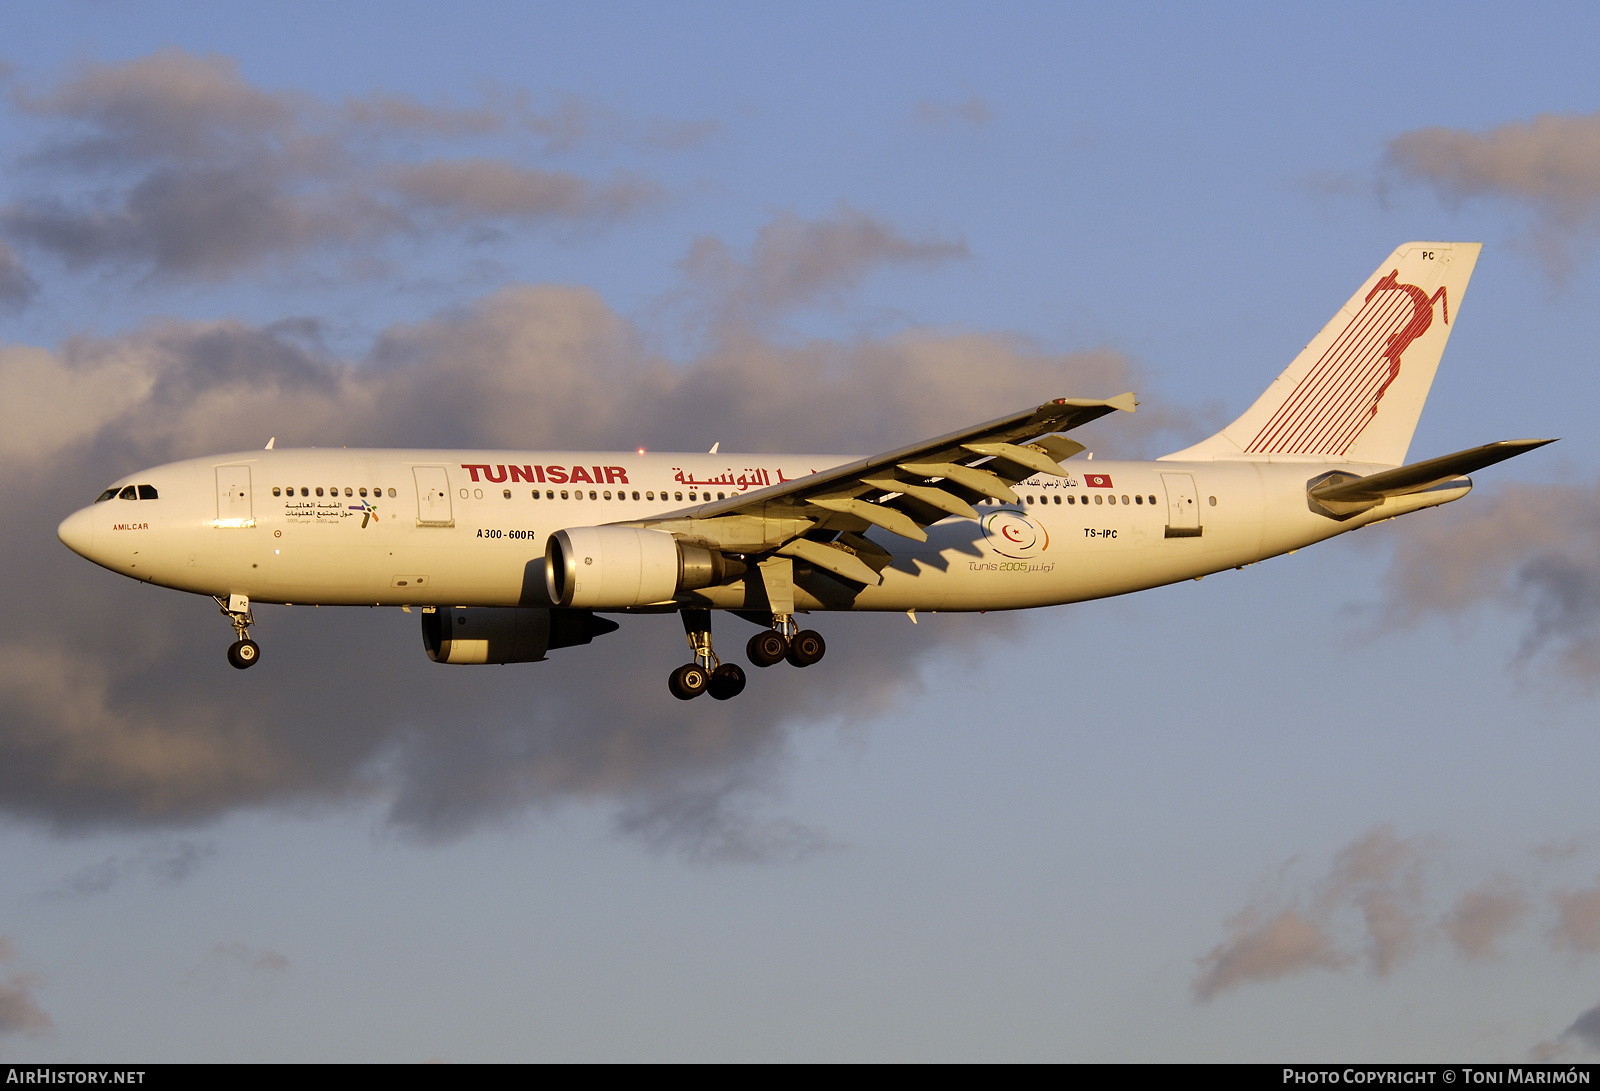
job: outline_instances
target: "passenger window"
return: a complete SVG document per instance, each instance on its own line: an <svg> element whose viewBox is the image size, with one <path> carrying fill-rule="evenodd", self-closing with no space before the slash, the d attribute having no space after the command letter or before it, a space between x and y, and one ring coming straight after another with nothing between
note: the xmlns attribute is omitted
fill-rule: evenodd
<svg viewBox="0 0 1600 1091"><path fill-rule="evenodd" d="M1097 505L1103 503L1103 494L1095 494L1095 502Z"/></svg>
<svg viewBox="0 0 1600 1091"><path fill-rule="evenodd" d="M683 500L683 496L682 492L675 492L674 495L676 500L681 501Z"/></svg>
<svg viewBox="0 0 1600 1091"><path fill-rule="evenodd" d="M1154 506L1157 502L1157 497L1151 494L1148 498L1148 503Z"/></svg>
<svg viewBox="0 0 1600 1091"><path fill-rule="evenodd" d="M1134 503L1142 505L1144 501L1142 495L1135 495L1134 499Z"/></svg>
<svg viewBox="0 0 1600 1091"><path fill-rule="evenodd" d="M387 494L390 498L394 498L397 494L395 489L391 487L388 489Z"/></svg>
<svg viewBox="0 0 1600 1091"><path fill-rule="evenodd" d="M1209 505L1213 507L1217 505L1217 498L1213 495L1209 497Z"/></svg>
<svg viewBox="0 0 1600 1091"><path fill-rule="evenodd" d="M1058 506L1062 503L1062 499L1059 493L1054 497L1054 503Z"/></svg>
<svg viewBox="0 0 1600 1091"><path fill-rule="evenodd" d="M1121 499L1122 504L1126 506L1130 503L1130 497L1124 494Z"/></svg>
<svg viewBox="0 0 1600 1091"><path fill-rule="evenodd" d="M316 497L321 497L324 495L324 491L322 487L316 487L315 492Z"/></svg>
<svg viewBox="0 0 1600 1091"><path fill-rule="evenodd" d="M654 495L653 491L647 491L645 495L647 500L654 501Z"/></svg>
<svg viewBox="0 0 1600 1091"><path fill-rule="evenodd" d="M612 495L610 490L606 490L603 494L603 498L608 501L612 499Z"/></svg>
<svg viewBox="0 0 1600 1091"><path fill-rule="evenodd" d="M364 487L360 487L358 490L358 495L363 498L367 497L369 491Z"/></svg>
<svg viewBox="0 0 1600 1091"><path fill-rule="evenodd" d="M281 495L282 491L280 487L274 487L272 491L272 496L277 497Z"/></svg>
<svg viewBox="0 0 1600 1091"><path fill-rule="evenodd" d="M569 499L569 495L568 490L562 490L560 495L563 500Z"/></svg>
<svg viewBox="0 0 1600 1091"><path fill-rule="evenodd" d="M504 489L503 492L503 499L510 500L512 496L512 493L510 489Z"/></svg>
<svg viewBox="0 0 1600 1091"><path fill-rule="evenodd" d="M545 494L546 499L555 499L555 494L554 490L547 490Z"/></svg>
<svg viewBox="0 0 1600 1091"><path fill-rule="evenodd" d="M719 501L725 499L725 494L722 492L718 492L717 497Z"/></svg>
<svg viewBox="0 0 1600 1091"><path fill-rule="evenodd" d="M636 501L640 500L640 494L636 489L632 494L632 499Z"/></svg>
<svg viewBox="0 0 1600 1091"><path fill-rule="evenodd" d="M589 490L589 499L593 500L597 499L597 493L593 490Z"/></svg>
<svg viewBox="0 0 1600 1091"><path fill-rule="evenodd" d="M135 487L131 485L122 489L118 495L121 500L133 500L137 499L137 491Z"/></svg>

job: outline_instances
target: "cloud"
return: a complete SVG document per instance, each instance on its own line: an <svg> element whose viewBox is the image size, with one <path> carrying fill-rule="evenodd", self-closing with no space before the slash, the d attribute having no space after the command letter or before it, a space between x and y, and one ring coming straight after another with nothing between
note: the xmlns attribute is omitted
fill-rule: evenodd
<svg viewBox="0 0 1600 1091"><path fill-rule="evenodd" d="M9 968L16 960L15 951L9 939L0 935L0 966L8 967L7 974L0 982L0 1035L23 1034L37 1034L49 1030L53 1025L51 1018L34 999L33 992L43 981L38 976L19 972L10 972Z"/></svg>
<svg viewBox="0 0 1600 1091"><path fill-rule="evenodd" d="M1340 969L1350 961L1350 956L1337 949L1322 926L1291 906L1263 920L1260 911L1252 907L1243 911L1228 922L1230 937L1198 961L1202 971L1194 986L1196 997L1203 1001L1211 999L1216 993L1248 982L1273 980L1312 969Z"/></svg>
<svg viewBox="0 0 1600 1091"><path fill-rule="evenodd" d="M1439 866L1449 862L1437 838L1399 837L1390 825L1378 825L1338 851L1321 877L1295 879L1289 864L1237 914L1225 922L1227 938L1198 961L1195 998L1208 1001L1221 992L1250 982L1265 982L1318 969L1342 971L1363 962L1381 978L1443 938L1452 950L1467 961L1495 957L1498 945L1527 923L1541 889L1583 849L1576 837L1552 854L1540 845L1522 858L1531 875L1494 874L1462 889L1452 881L1462 868ZM1552 949L1582 955L1600 951L1600 885L1548 891L1556 920L1543 932ZM1537 1058L1552 1059L1570 1050L1569 1033L1533 1047ZM1585 1015L1584 1040L1595 1044L1596 1018Z"/></svg>
<svg viewBox="0 0 1600 1091"><path fill-rule="evenodd" d="M1276 892L1247 907L1228 922L1229 938L1198 961L1202 972L1194 984L1197 999L1208 1000L1221 991L1251 981L1271 980L1313 969L1342 969L1357 960L1341 935L1348 932L1341 919L1358 913L1368 962L1378 975L1386 975L1416 950L1422 918L1420 905L1427 845L1419 838L1399 838L1391 826L1380 824L1337 853L1327 876L1289 898L1289 907L1275 910L1272 903L1284 900Z"/></svg>
<svg viewBox="0 0 1600 1091"><path fill-rule="evenodd" d="M147 876L168 884L180 883L186 879L216 852L212 844L185 840L148 847L131 856L109 858L75 870L44 893L46 898L73 898L94 896L106 893L123 881L138 876Z"/></svg>
<svg viewBox="0 0 1600 1091"><path fill-rule="evenodd" d="M955 103L930 100L919 101L913 114L916 124L932 127L944 127L959 123L981 126L993 120L994 114L984 99L974 94L963 102Z"/></svg>
<svg viewBox="0 0 1600 1091"><path fill-rule="evenodd" d="M1541 1041L1530 1050L1531 1059L1540 1063L1552 1063L1575 1054L1590 1053L1600 1053L1600 1004L1584 1011L1553 1041Z"/></svg>
<svg viewBox="0 0 1600 1091"><path fill-rule="evenodd" d="M1556 947L1582 954L1600 951L1600 885L1589 889L1574 891L1558 891L1552 896L1559 917L1550 935Z"/></svg>
<svg viewBox="0 0 1600 1091"><path fill-rule="evenodd" d="M684 847L691 861L747 863L779 861L792 862L842 847L822 832L785 819L758 819L732 805L736 790L730 792L724 785L713 785L710 790L642 799L626 807L617 819L618 830L640 838L656 849Z"/></svg>
<svg viewBox="0 0 1600 1091"><path fill-rule="evenodd" d="M1440 925L1460 953L1469 958L1493 957L1498 940L1519 926L1529 909L1528 902L1518 887L1508 880L1498 879L1462 894Z"/></svg>
<svg viewBox="0 0 1600 1091"><path fill-rule="evenodd" d="M0 453L13 460L20 484L10 500L31 517L0 522L0 543L11 569L7 603L26 626L0 638L0 811L60 828L133 828L203 822L241 807L344 804L384 808L394 829L433 839L579 800L614 807L623 833L703 859L794 859L831 846L827 834L760 817L756 809L801 724L870 718L918 687L923 671L966 658L984 639L1013 631L1008 616L936 615L913 627L900 615L817 617L831 651L817 668L756 671L742 700L683 704L668 697L664 678L686 655L675 617L632 617L594 646L557 651L547 663L501 668L441 667L425 661L414 613L261 607L255 634L265 649L261 665L240 674L222 662L229 631L209 602L136 584L93 569L54 541L54 524L118 476L150 464L277 441L279 446L445 446L577 449L748 450L871 452L1067 393L1121 391L1131 385L1129 360L1115 352L1054 353L1010 335L911 330L891 336L781 343L746 330L679 364L654 354L641 332L586 288L514 285L453 312L385 330L361 359L330 357L302 327L163 321L111 337L78 337L57 348L0 347ZM715 628L720 654L737 660L752 626L720 614ZM121 859L78 885L121 881L131 864Z"/></svg>
<svg viewBox="0 0 1600 1091"><path fill-rule="evenodd" d="M1414 950L1420 916L1416 908L1420 897L1425 848L1418 839L1400 839L1390 825L1379 825L1339 852L1318 903L1326 913L1348 903L1360 907L1366 927L1368 952L1374 971L1385 975Z"/></svg>
<svg viewBox="0 0 1600 1091"><path fill-rule="evenodd" d="M1571 266L1573 235L1592 236L1600 218L1600 113L1584 115L1542 114L1528 121L1515 121L1477 131L1431 127L1403 133L1388 142L1387 164L1404 179L1430 184L1442 200L1450 204L1483 197L1504 199L1528 207L1536 217L1530 240L1552 274L1560 276Z"/></svg>
<svg viewBox="0 0 1600 1091"><path fill-rule="evenodd" d="M1442 935L1464 959L1493 957L1498 943L1522 925L1531 909L1525 883L1502 874L1451 896L1439 879L1429 882L1441 850L1432 838L1399 836L1390 825L1376 826L1337 852L1323 877L1291 883L1284 875L1227 923L1228 938L1201 959L1194 993L1202 1001L1246 982L1268 981L1316 969L1343 970L1363 962L1378 976L1389 975ZM1552 934L1553 942L1583 950L1600 949L1600 890L1556 894L1563 921ZM1443 901L1450 908L1442 913L1432 907Z"/></svg>
<svg viewBox="0 0 1600 1091"><path fill-rule="evenodd" d="M1574 1039L1592 1052L1600 1052L1600 1005L1596 1005L1580 1014L1560 1037Z"/></svg>
<svg viewBox="0 0 1600 1091"><path fill-rule="evenodd" d="M1395 552L1385 579L1385 623L1408 626L1432 614L1460 615L1484 603L1495 603L1524 616L1526 626L1520 654L1523 664L1548 657L1568 677L1592 688L1600 679L1600 486L1542 485L1504 481L1497 492L1470 505L1451 506L1432 518L1402 522L1394 534Z"/></svg>
<svg viewBox="0 0 1600 1091"><path fill-rule="evenodd" d="M888 223L841 202L830 216L808 221L792 213L780 213L762 228L748 257L741 259L720 240L706 236L696 240L682 267L688 278L723 302L725 317L750 319L833 299L885 266L931 266L967 257L965 242L938 238L910 239Z"/></svg>
<svg viewBox="0 0 1600 1091"><path fill-rule="evenodd" d="M215 943L183 980L183 985L215 994L231 987L242 989L247 996L257 999L269 993L290 969L290 960L279 952L254 946L240 941Z"/></svg>
<svg viewBox="0 0 1600 1091"><path fill-rule="evenodd" d="M516 142L516 137L537 136L546 155L624 128L614 114L565 98L548 114L531 109L524 94L491 93L483 104L466 108L432 106L386 93L331 103L297 92L266 90L246 82L230 59L170 49L119 64L87 64L51 90L13 95L19 109L49 126L49 134L24 160L37 184L0 210L0 225L13 242L53 255L70 266L141 270L158 279L215 281L320 255L364 256L394 240L468 228L604 225L661 199L662 187L637 175L598 180L498 157L416 158L446 140ZM7 269L0 251L0 303L7 299ZM12 273L11 297L28 286Z"/></svg>
<svg viewBox="0 0 1600 1091"><path fill-rule="evenodd" d="M19 311L29 302L37 290L37 285L13 250L4 240L0 238L0 309Z"/></svg>

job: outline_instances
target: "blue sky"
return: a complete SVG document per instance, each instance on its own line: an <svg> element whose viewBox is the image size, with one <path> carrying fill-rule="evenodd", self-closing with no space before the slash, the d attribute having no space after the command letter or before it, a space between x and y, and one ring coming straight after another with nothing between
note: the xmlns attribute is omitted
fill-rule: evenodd
<svg viewBox="0 0 1600 1091"><path fill-rule="evenodd" d="M1062 1060L1593 1060L1600 1001L1600 833L1591 801L1600 656L1600 453L1594 437L1600 136L1591 8L1046 6L346 5L184 7L139 3L8 10L0 133L0 444L18 474L1 536L10 624L0 643L0 1058L11 1060L1057 1059ZM736 711L664 706L682 638L671 619L637 619L614 637L519 668L437 668L422 656L413 617L388 611L262 610L263 664L243 677L225 666L226 626L203 601L118 580L55 542L59 518L138 466L232 447L361 444L876 450L1052 396L1140 392L1140 414L1092 427L1096 451L1153 456L1199 438L1243 410L1395 245L1410 239L1469 239L1486 245L1411 451L1417 459L1507 437L1562 436L1562 443L1484 473L1466 500L1244 570L1121 599L1016 616L824 617L829 660Z"/></svg>

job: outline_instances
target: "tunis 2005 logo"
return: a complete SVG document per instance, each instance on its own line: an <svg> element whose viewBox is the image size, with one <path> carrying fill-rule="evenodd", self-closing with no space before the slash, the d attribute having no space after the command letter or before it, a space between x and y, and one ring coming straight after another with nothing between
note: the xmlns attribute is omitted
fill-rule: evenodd
<svg viewBox="0 0 1600 1091"><path fill-rule="evenodd" d="M1002 556L1015 559L1024 559L1036 556L1048 549L1049 535L1042 525L1021 512L1007 509L989 513L982 520L982 529L991 547Z"/></svg>

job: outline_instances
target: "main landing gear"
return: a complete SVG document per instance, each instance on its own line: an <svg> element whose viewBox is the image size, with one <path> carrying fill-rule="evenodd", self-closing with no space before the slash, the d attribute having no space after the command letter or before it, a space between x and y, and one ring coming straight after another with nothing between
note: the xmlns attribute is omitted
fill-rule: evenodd
<svg viewBox="0 0 1600 1091"><path fill-rule="evenodd" d="M722 664L713 650L710 627L710 611L703 609L688 609L680 611L687 638L695 660L675 670L669 677L669 690L678 699L688 701L708 691L714 700L728 700L742 692L747 681L743 670L735 664Z"/></svg>
<svg viewBox="0 0 1600 1091"><path fill-rule="evenodd" d="M769 667L785 659L795 667L805 667L820 661L826 653L826 644L821 634L813 630L800 630L791 614L773 614L773 629L756 634L747 644L746 655L752 663L760 667Z"/></svg>
<svg viewBox="0 0 1600 1091"><path fill-rule="evenodd" d="M223 616L229 619L235 630L237 639L227 650L227 661L237 669L242 670L254 665L259 659L260 651L258 644L249 637L249 628L254 622L248 598L242 595L232 595L225 597L213 595Z"/></svg>

